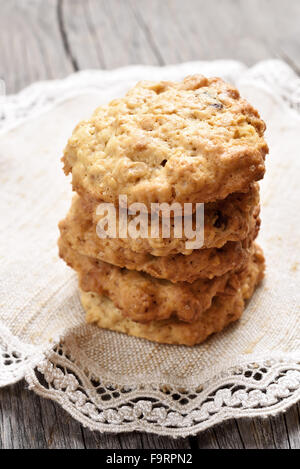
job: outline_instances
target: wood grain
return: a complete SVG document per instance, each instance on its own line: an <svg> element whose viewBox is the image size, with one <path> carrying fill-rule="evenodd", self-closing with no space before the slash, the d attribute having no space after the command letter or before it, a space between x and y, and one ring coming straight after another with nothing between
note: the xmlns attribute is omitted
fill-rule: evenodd
<svg viewBox="0 0 300 469"><path fill-rule="evenodd" d="M22 381L12 386L0 389L0 449L38 448L59 449L65 448L76 449L139 449L143 448L168 449L188 449L192 448L211 449L300 449L300 433L299 406L294 406L283 415L266 419L239 419L225 422L194 437L182 439L175 439L142 433L108 434L101 434L84 428L64 411L61 407L49 400L44 400L26 388L26 384Z"/></svg>
<svg viewBox="0 0 300 469"><path fill-rule="evenodd" d="M73 68L70 59L67 55L61 37L57 16L57 0L11 0L7 2L2 0L0 4L0 41L1 45L0 52L0 77L5 80L8 93L15 92L34 81L62 77L72 72Z"/></svg>
<svg viewBox="0 0 300 469"><path fill-rule="evenodd" d="M0 0L0 78L4 78L8 93L16 92L36 80L64 77L73 71L86 68L112 68L132 64L160 65L192 60L237 59L250 65L260 60L270 58L284 58L298 73L300 69L300 1L290 0L284 3L280 0L145 0ZM142 433L112 435L89 431L76 422L59 406L28 391L23 381L12 386L0 390L0 448L107 448L111 449L142 448L170 449L179 448L241 449L264 448L300 448L300 430L299 405L294 406L285 414L275 418L229 421L190 438L176 440Z"/></svg>

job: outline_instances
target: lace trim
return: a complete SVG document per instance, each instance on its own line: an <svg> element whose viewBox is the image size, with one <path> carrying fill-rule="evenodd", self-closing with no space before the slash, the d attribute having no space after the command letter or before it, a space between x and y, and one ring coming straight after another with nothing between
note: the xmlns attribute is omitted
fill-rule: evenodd
<svg viewBox="0 0 300 469"><path fill-rule="evenodd" d="M27 371L33 369L45 356L43 352L39 347L21 342L17 337L13 336L5 326L0 325L0 387L17 382L23 378Z"/></svg>
<svg viewBox="0 0 300 469"><path fill-rule="evenodd" d="M249 69L247 71L244 75L243 80L251 80L253 86L253 81L270 89L273 95L276 94L280 100L280 98L292 109L300 113L300 78L287 64L279 60L270 60L261 62Z"/></svg>
<svg viewBox="0 0 300 469"><path fill-rule="evenodd" d="M164 385L146 385L132 386L120 385L102 381L99 376L95 376L72 356L63 343L46 355L45 359L34 370L30 370L26 376L29 387L42 396L55 400L77 420L92 430L115 432L136 430L176 436L187 436L198 432L224 420L234 417L263 416L271 415L285 410L300 398L300 362L290 361L285 358L279 359L263 360L233 367L201 386L189 387L188 389Z"/></svg>
<svg viewBox="0 0 300 469"><path fill-rule="evenodd" d="M185 436L194 434L224 420L231 418L274 415L285 410L300 399L300 358L276 357L270 360L260 359L254 362L230 368L203 385L186 389L163 385L128 386L105 381L99 376L91 375L84 362L75 359L62 341L52 350L46 351L30 344L24 344L4 327L0 326L0 387L15 382L25 377L30 388L42 396L56 401L76 419L92 430L115 432L138 430L174 436ZM28 119L48 110L71 96L90 92L91 90L115 87L117 92L118 83L143 78L146 69L155 80L156 67L128 67L121 70L109 71L86 71L77 73L63 80L36 83L15 96L2 97L0 123L0 132L4 132ZM237 62L221 61L198 64L203 72L212 75L221 75L233 82L254 82L268 89L292 109L300 112L300 80L290 68L282 62L272 60L260 63L250 69ZM173 75L175 70L179 77L194 72L197 63L189 63L171 67Z"/></svg>

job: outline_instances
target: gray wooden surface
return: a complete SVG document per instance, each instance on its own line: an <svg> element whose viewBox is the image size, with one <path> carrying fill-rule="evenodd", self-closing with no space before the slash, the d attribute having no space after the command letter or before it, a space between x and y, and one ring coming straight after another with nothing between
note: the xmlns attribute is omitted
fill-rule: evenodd
<svg viewBox="0 0 300 469"><path fill-rule="evenodd" d="M294 0L188 0L0 0L0 78L5 80L8 93L14 93L36 80L64 77L75 70L87 68L112 68L130 64L147 64L160 65L200 59L233 58L249 64L271 57L285 59L299 74L300 68L300 0ZM300 448L300 431L299 406L294 406L287 413L276 418L230 421L191 438L175 440L169 438L143 434L105 435L87 430L71 418L56 404L42 399L26 389L25 382L20 382L13 386L0 389L0 448L203 448Z"/></svg>

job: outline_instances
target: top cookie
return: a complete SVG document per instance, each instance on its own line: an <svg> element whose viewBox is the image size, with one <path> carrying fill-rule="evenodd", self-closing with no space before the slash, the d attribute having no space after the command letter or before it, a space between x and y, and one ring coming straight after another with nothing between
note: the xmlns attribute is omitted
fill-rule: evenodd
<svg viewBox="0 0 300 469"><path fill-rule="evenodd" d="M220 79L196 75L185 78L182 82L140 82L126 94L124 98L114 100L107 105L99 107L89 119L78 124L67 145L63 158L65 174L72 172L73 188L80 193L89 193L92 197L117 204L119 194L127 195L129 204L136 202L144 203L149 207L151 202L207 202L225 198L231 192L246 192L250 183L263 177L265 169L264 160L268 147L263 137L265 126L258 113L248 102L241 98L237 90Z"/></svg>

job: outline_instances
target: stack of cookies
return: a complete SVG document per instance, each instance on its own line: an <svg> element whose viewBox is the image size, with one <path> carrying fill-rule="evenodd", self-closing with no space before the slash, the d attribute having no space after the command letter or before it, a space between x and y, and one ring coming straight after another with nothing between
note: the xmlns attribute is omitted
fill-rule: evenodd
<svg viewBox="0 0 300 469"><path fill-rule="evenodd" d="M63 158L65 174L72 173L72 184L76 194L66 218L59 224L61 235L59 241L60 256L78 273L82 303L87 315L87 321L104 328L163 343L193 345L201 342L240 317L247 301L264 275L264 256L254 241L259 231L260 221L259 189L257 181L263 177L265 169L264 160L269 148L263 138L265 125L254 108L241 97L236 89L217 78L208 79L198 74L179 82L140 82L125 96L97 109L91 118L77 125L67 145ZM201 228L205 237L201 247L193 248L189 237L185 234L182 214L186 208L194 231L197 226L197 204L204 204L204 218ZM171 229L169 236L165 236L162 227L168 214ZM153 236L154 209L160 227ZM110 221L115 228L104 233L104 225L109 226ZM179 219L181 226L181 237L176 231Z"/></svg>

